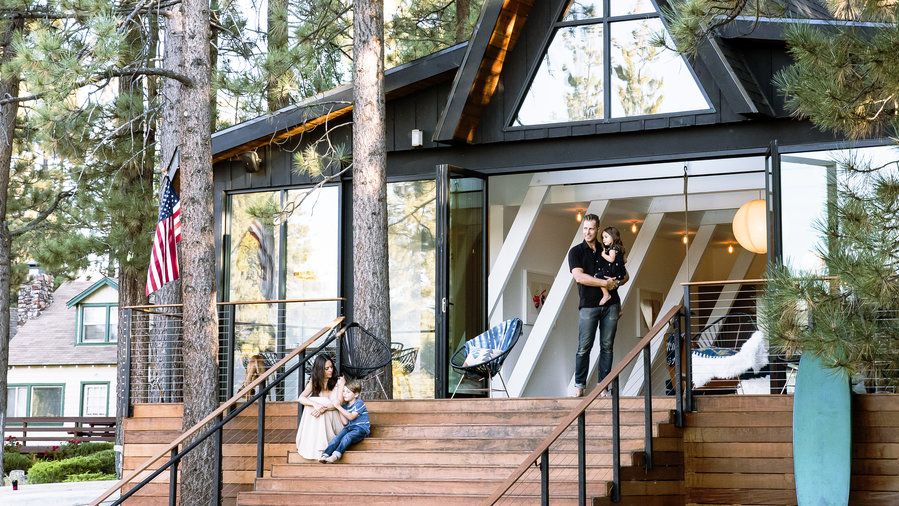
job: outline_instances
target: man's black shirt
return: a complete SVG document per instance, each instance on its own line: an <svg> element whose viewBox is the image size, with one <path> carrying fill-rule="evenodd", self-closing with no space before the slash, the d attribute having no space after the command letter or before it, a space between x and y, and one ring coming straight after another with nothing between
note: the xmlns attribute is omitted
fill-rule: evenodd
<svg viewBox="0 0 899 506"><path fill-rule="evenodd" d="M593 250L584 240L581 243L571 248L568 253L569 270L571 271L575 268L581 268L585 274L592 276L596 274L600 262L605 261L601 256L601 245L597 243L597 249ZM578 283L577 285L579 293L579 309L587 307L599 307L599 302L602 297L602 290L598 287L588 286ZM609 291L611 298L604 306L615 304L620 304L620 298L617 289Z"/></svg>

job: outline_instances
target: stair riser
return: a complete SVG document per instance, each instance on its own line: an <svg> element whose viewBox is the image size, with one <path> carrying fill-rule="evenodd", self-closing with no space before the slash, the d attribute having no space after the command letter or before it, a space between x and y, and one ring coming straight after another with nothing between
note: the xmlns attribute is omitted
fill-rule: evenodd
<svg viewBox="0 0 899 506"><path fill-rule="evenodd" d="M488 495L493 492L501 481L472 480L460 481L390 481L356 480L354 492L364 494L390 493L407 494L420 494L425 493L447 495L461 494L465 495L474 494ZM255 491L306 492L328 492L334 490L334 483L326 480L270 479L272 478L257 480ZM517 483L510 491L512 495L540 495L540 482L529 482L527 483ZM550 481L550 494L577 494L577 481L556 482ZM606 486L604 482L593 482L588 484L588 494L593 495L603 495Z"/></svg>

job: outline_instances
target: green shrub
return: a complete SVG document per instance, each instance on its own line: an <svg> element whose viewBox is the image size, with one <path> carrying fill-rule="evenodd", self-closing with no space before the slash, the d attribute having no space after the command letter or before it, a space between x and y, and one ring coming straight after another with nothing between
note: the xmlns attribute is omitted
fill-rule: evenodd
<svg viewBox="0 0 899 506"><path fill-rule="evenodd" d="M70 475L66 477L65 482L78 482L93 481L114 480L118 477L114 474L110 474L99 472L94 473L84 473L80 474Z"/></svg>
<svg viewBox="0 0 899 506"><path fill-rule="evenodd" d="M43 461L34 464L28 472L29 483L35 484L64 482L68 476L89 473L96 473L115 474L115 455L112 449L100 451L88 456L81 456L55 461Z"/></svg>
<svg viewBox="0 0 899 506"><path fill-rule="evenodd" d="M112 450L114 444L110 442L91 442L87 443L67 443L51 454L46 455L54 460L61 460L73 457L91 455L104 450Z"/></svg>
<svg viewBox="0 0 899 506"><path fill-rule="evenodd" d="M28 471L35 462L33 456L16 452L4 452L3 459L4 467L4 471L8 473L9 471L18 469L21 470Z"/></svg>

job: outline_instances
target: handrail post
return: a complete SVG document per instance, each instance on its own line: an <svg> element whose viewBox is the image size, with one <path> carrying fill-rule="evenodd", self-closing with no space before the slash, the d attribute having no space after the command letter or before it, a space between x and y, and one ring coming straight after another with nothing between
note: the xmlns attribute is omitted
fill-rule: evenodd
<svg viewBox="0 0 899 506"><path fill-rule="evenodd" d="M541 455L541 462L540 466L541 472L541 506L549 506L549 450L547 447Z"/></svg>
<svg viewBox="0 0 899 506"><path fill-rule="evenodd" d="M676 427L683 427L683 391L682 362L681 347L682 341L680 321L680 312L673 318L673 322L675 341L675 378L676 414Z"/></svg>
<svg viewBox="0 0 899 506"><path fill-rule="evenodd" d="M221 505L222 501L223 479L223 432L221 427L217 430L215 439L216 451L215 471L216 477L216 484L214 492L214 504L217 506ZM221 415L216 418L217 423L222 421L222 417Z"/></svg>
<svg viewBox="0 0 899 506"><path fill-rule="evenodd" d="M684 285L684 297L683 301L685 318L684 324L685 346L685 354L684 358L685 364L686 386L686 392L685 409L689 412L693 411L692 363L692 346L691 323L690 285Z"/></svg>
<svg viewBox="0 0 899 506"><path fill-rule="evenodd" d="M177 502L177 495L178 467L179 461L175 461L170 467L169 490L169 502L170 506L176 506ZM177 446L171 449L170 458L174 459L178 453Z"/></svg>
<svg viewBox="0 0 899 506"><path fill-rule="evenodd" d="M586 411L580 413L578 420L578 502L580 506L586 506L586 455L585 432L585 419Z"/></svg>
<svg viewBox="0 0 899 506"><path fill-rule="evenodd" d="M644 374L644 388L645 440L644 445L645 463L645 468L647 472L651 470L653 466L653 450L652 446L653 420L651 379L651 374ZM643 348L642 354L644 371L651 371L651 364L650 349L648 346Z"/></svg>
<svg viewBox="0 0 899 506"><path fill-rule="evenodd" d="M258 401L257 424L257 453L256 474L257 478L262 478L264 467L264 442L265 420L266 393L263 394Z"/></svg>
<svg viewBox="0 0 899 506"><path fill-rule="evenodd" d="M611 497L612 502L620 502L620 469L621 465L620 460L620 422L619 399L619 379L617 375L611 384L612 408L612 450L613 472L613 487Z"/></svg>

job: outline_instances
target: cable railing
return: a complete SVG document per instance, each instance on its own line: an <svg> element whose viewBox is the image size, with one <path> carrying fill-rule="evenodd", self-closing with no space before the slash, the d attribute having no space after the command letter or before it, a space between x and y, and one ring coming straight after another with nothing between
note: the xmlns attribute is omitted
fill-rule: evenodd
<svg viewBox="0 0 899 506"><path fill-rule="evenodd" d="M292 377L302 385L306 362L319 353L330 352L336 363L340 354L337 346L346 328L339 328L345 317L338 316L247 384L210 414L129 472L90 504L97 506L118 490L122 493L112 504L120 505L146 488L149 495L158 498L167 497L169 504L176 504L178 500L179 465L198 445L211 440L215 445L217 454L214 464L215 482L207 484L201 492L202 497L192 497L196 504L221 504L224 497L235 497L239 491L250 488L255 478L263 476L266 468L270 468L273 459L280 459L286 462L288 452L295 447L294 440L299 412L295 403L276 403L270 406L267 400Z"/></svg>
<svg viewBox="0 0 899 506"><path fill-rule="evenodd" d="M689 317L685 320L681 340L683 349L692 351L683 355L682 381L688 386L686 401L688 410L692 410L694 396L731 394L790 395L794 392L800 357L784 355L771 348L758 323L758 302L766 287L768 279L743 279L684 283L684 307ZM885 363L857 373L851 379L854 393L890 392L895 394L898 372L892 364ZM669 335L666 344L670 380L665 387L670 392L676 375L673 360L673 336ZM883 318L895 319L899 316L883 314Z"/></svg>
<svg viewBox="0 0 899 506"><path fill-rule="evenodd" d="M633 452L643 452L642 462L648 472L653 466L653 439L656 422L669 420L671 403L653 407L653 375L653 350L658 350L660 338L668 327L677 340L681 334L683 305L679 304L662 315L642 338L597 386L555 426L553 430L491 495L486 501L488 505L538 501L545 506L558 499L577 499L579 504L586 504L589 497L609 495L614 502L621 498L621 465L632 464ZM642 399L635 397L621 399L619 379L625 371L634 371L630 366L642 355ZM682 382L674 382L676 425L682 426L684 408ZM675 349L675 365L680 369L681 353L679 345Z"/></svg>
<svg viewBox="0 0 899 506"><path fill-rule="evenodd" d="M270 367L341 312L342 298L308 298L264 301L221 302L217 304L219 353L218 381L218 395L221 402L229 398L262 371ZM182 355L182 309L180 304L124 307L121 315L125 322L128 356L126 360L129 399L127 406L143 403L178 403L183 401L184 367ZM291 400L297 398L301 385L286 384L272 392L271 400Z"/></svg>

